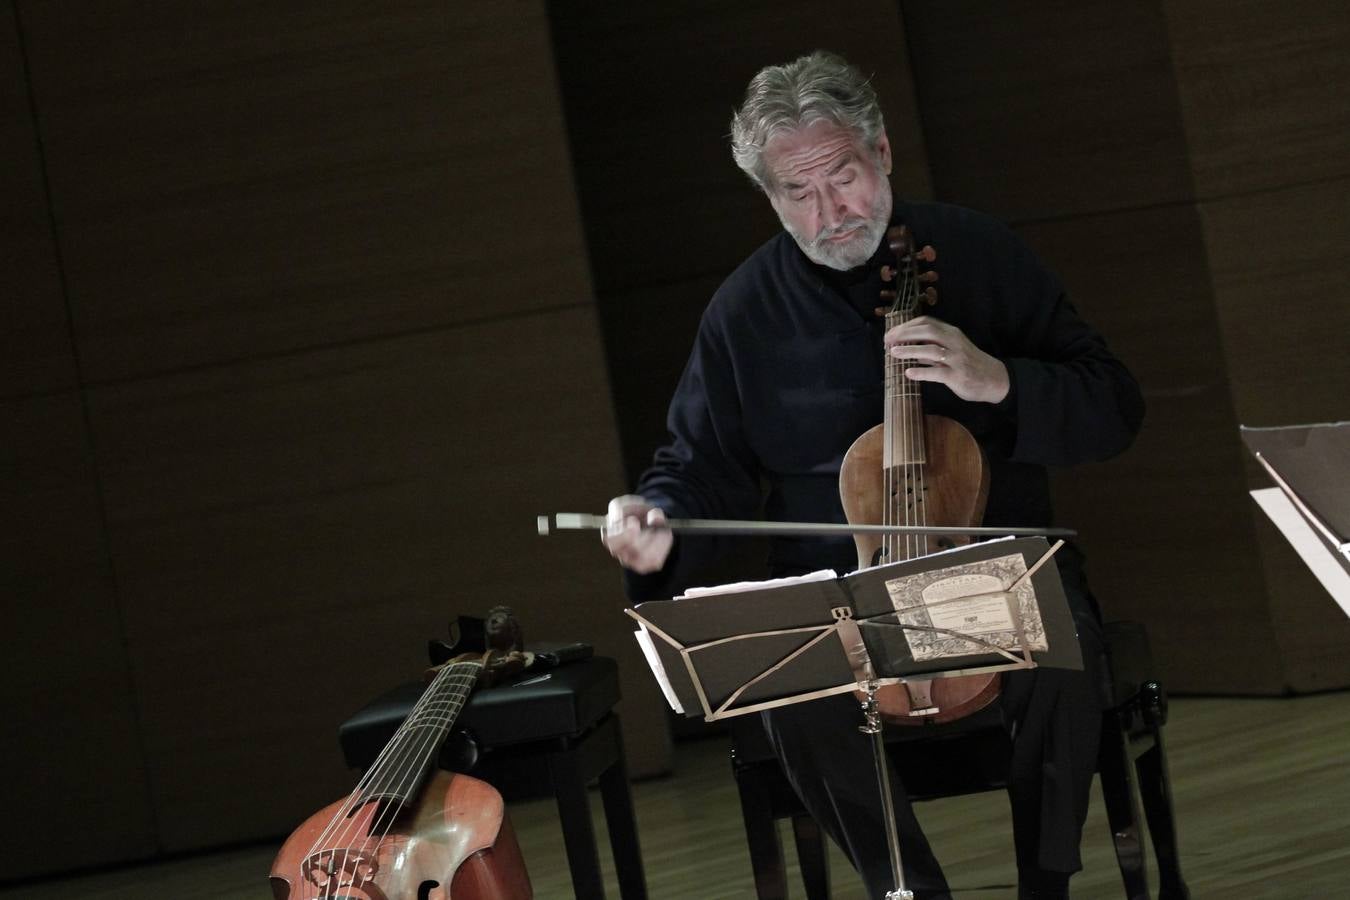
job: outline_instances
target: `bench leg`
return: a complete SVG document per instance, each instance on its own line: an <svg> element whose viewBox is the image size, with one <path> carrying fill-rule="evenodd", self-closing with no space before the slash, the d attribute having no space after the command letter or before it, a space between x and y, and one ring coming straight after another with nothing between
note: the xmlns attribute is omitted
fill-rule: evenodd
<svg viewBox="0 0 1350 900"><path fill-rule="evenodd" d="M579 753L575 750L566 750L550 754L548 761L551 779L554 787L575 896L580 900L603 900L604 890L595 835L587 792L585 775Z"/></svg>
<svg viewBox="0 0 1350 900"><path fill-rule="evenodd" d="M599 781L620 893L622 900L646 900L647 892L632 798L626 771L618 718L612 716L608 727L612 729L617 747L616 761L601 773Z"/></svg>
<svg viewBox="0 0 1350 900"><path fill-rule="evenodd" d="M1145 860L1139 826L1140 815L1133 780L1126 736L1122 730L1117 712L1109 711L1103 715L1103 730L1099 754L1099 776L1116 854L1127 896L1131 900L1149 900Z"/></svg>

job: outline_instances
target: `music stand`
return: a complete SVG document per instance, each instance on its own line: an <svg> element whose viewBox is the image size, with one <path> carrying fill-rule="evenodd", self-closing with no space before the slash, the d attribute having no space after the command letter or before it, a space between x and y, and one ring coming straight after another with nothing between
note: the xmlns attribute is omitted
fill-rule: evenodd
<svg viewBox="0 0 1350 900"><path fill-rule="evenodd" d="M1249 492L1341 608L1350 616L1350 490L1343 475L1350 464L1350 422L1263 428L1241 427L1241 438L1278 487L1257 489Z"/></svg>
<svg viewBox="0 0 1350 900"><path fill-rule="evenodd" d="M847 692L862 693L863 732L871 735L895 886L885 900L910 900L914 895L905 887L881 722L875 695L881 685L1050 665L1078 669L1082 664L1072 620L1055 568L1045 566L1062 541L1050 548L1042 537L980 543L837 577L831 572L795 579L731 586L731 590L640 604L624 612L639 623L638 641L674 710L709 722ZM921 601L912 604L914 586L923 586ZM954 616L967 627L944 627Z"/></svg>

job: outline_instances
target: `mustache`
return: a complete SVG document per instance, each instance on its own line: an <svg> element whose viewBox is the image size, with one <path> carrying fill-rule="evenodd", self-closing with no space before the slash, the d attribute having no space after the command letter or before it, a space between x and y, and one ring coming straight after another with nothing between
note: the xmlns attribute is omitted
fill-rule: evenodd
<svg viewBox="0 0 1350 900"><path fill-rule="evenodd" d="M858 228L864 228L870 224L868 219L858 216L854 216L843 221L831 228L822 228L811 241L812 246L817 246L824 241Z"/></svg>

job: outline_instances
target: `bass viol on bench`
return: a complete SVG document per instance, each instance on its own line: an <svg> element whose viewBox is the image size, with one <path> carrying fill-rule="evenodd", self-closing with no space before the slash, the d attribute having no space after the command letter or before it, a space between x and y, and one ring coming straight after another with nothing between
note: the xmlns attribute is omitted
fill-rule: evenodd
<svg viewBox="0 0 1350 900"><path fill-rule="evenodd" d="M530 655L519 650L519 629L504 606L490 611L487 630L489 650L460 654L429 671L431 682L410 714L350 795L314 814L290 835L274 861L269 880L276 900L527 900L533 895L519 847L499 793L482 780L436 769L438 750L473 688L528 666Z"/></svg>

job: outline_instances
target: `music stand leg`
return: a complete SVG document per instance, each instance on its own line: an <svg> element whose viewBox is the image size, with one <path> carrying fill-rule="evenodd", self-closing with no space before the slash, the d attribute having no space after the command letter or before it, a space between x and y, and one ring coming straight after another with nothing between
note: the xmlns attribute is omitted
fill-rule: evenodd
<svg viewBox="0 0 1350 900"><path fill-rule="evenodd" d="M887 892L883 900L913 900L914 894L905 885L897 828L895 822L894 805L881 720L876 700L877 682L871 678L860 684L866 695L861 703L866 723L858 728L861 732L872 735L875 764L883 808L883 815L891 860L892 877L896 889Z"/></svg>

